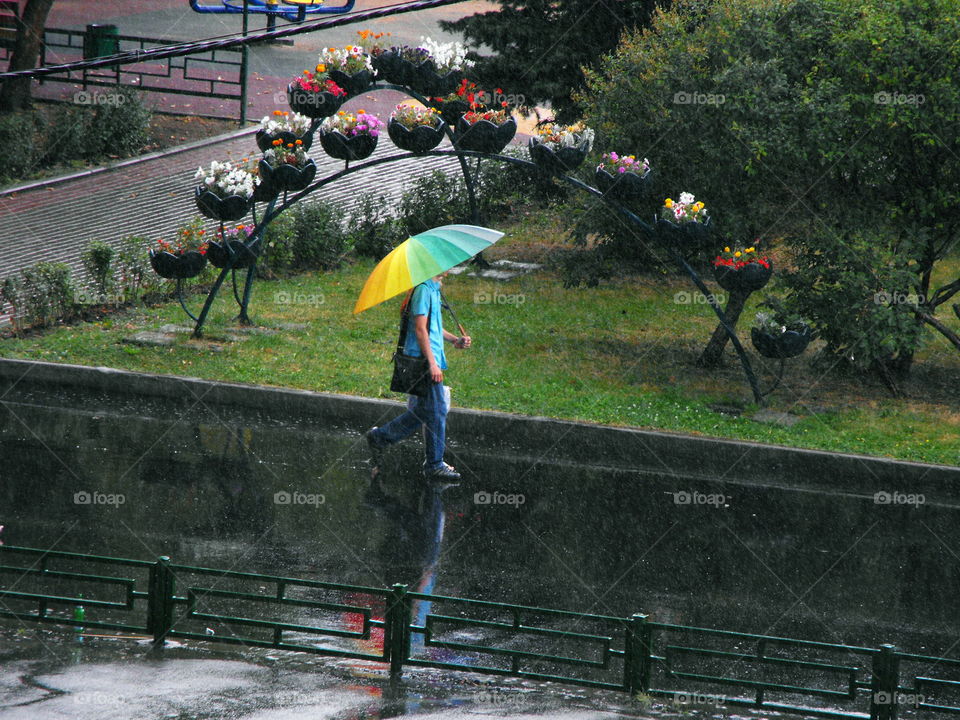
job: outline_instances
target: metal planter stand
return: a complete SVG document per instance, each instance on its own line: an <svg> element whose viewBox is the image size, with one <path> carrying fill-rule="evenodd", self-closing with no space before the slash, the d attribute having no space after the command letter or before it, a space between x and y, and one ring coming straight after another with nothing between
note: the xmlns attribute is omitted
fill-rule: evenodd
<svg viewBox="0 0 960 720"><path fill-rule="evenodd" d="M536 163L509 156L463 149L455 145L455 150L431 150L423 152L406 152L349 166L315 182L289 197L286 191L282 202L277 206L277 198L271 199L258 223L253 201L251 205L255 226L246 247L254 256L247 268L247 275L242 299L238 294L234 277L234 296L240 306L239 323L251 325L248 309L252 286L256 273L256 260L262 235L267 225L288 208L314 191L349 174L387 163L412 157L439 156L454 156L458 158L466 185L472 220L475 224L480 222L476 191L476 176L482 158L518 165L536 170L541 168ZM762 407L765 403L756 376L742 345L722 309L697 273L672 244L667 247L675 263L685 271L699 291L705 296L736 351L756 403ZM640 219L636 214L612 197L612 193L605 193L565 174L557 173L556 178L578 189L594 195L639 228L653 241L658 237L658 228ZM229 262L221 271L208 294L200 315L196 316L189 312L181 296L181 303L189 316L195 320L194 337L200 337L209 310L228 272L233 272L233 262ZM390 89L402 91L425 105L427 100L408 85L375 84L369 90ZM455 138L454 129L448 124L444 129L453 145ZM477 163L472 173L467 161L471 157L476 157ZM709 228L697 228L703 236L709 232ZM310 134L316 131L319 123L313 122ZM241 253L236 253L233 259L239 258ZM181 287L178 280L178 296Z"/></svg>

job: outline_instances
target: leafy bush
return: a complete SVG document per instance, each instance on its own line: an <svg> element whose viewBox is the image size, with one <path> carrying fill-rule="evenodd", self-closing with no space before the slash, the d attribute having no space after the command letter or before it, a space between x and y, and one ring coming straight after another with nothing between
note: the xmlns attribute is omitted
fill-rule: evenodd
<svg viewBox="0 0 960 720"><path fill-rule="evenodd" d="M40 262L21 271L21 279L18 290L20 295L18 305L28 323L37 326L43 326L61 319L65 319L73 316L74 300L74 287L68 266L63 263Z"/></svg>
<svg viewBox="0 0 960 720"><path fill-rule="evenodd" d="M268 224L263 232L261 253L257 265L258 275L267 278L275 277L291 270L294 263L294 256L293 249L295 237L295 219L293 215L288 213L278 217Z"/></svg>
<svg viewBox="0 0 960 720"><path fill-rule="evenodd" d="M110 292L114 284L113 271L112 265L115 253L113 247L101 241L94 240L90 242L81 255L81 261L95 290L102 296Z"/></svg>
<svg viewBox="0 0 960 720"><path fill-rule="evenodd" d="M97 105L91 122L87 125L85 141L89 158L104 155L118 155L122 157L134 155L146 144L148 137L148 129L152 114L142 101L141 94L132 88L118 85L110 88L110 94L114 101Z"/></svg>
<svg viewBox="0 0 960 720"><path fill-rule="evenodd" d="M152 243L139 236L128 236L121 238L114 265L115 269L115 285L120 296L127 302L137 302L141 300L148 302L159 299L164 280L153 272L148 259L148 253Z"/></svg>
<svg viewBox="0 0 960 720"><path fill-rule="evenodd" d="M359 257L370 257L376 260L383 258L395 247L406 239L407 235L402 222L390 216L388 202L384 196L377 196L369 193L363 195L359 204L350 217L350 239L355 252Z"/></svg>
<svg viewBox="0 0 960 720"><path fill-rule="evenodd" d="M27 111L4 114L0 114L0 147L4 147L4 162L0 164L0 181L8 181L25 177L34 171L40 162L42 153L38 145L40 127L37 114Z"/></svg>
<svg viewBox="0 0 960 720"><path fill-rule="evenodd" d="M428 174L419 176L408 191L404 192L399 203L398 218L410 236L435 227L455 223L469 222L470 216L469 204L463 179L458 175L449 175L439 169Z"/></svg>
<svg viewBox="0 0 960 720"><path fill-rule="evenodd" d="M291 249L294 267L298 269L311 269L330 270L339 268L349 247L349 236L344 228L344 213L333 204L321 201L297 205L292 212L292 229L293 235Z"/></svg>
<svg viewBox="0 0 960 720"><path fill-rule="evenodd" d="M931 282L936 265L960 239L960 77L953 71L960 63L954 0L873 0L853 4L840 0L728 0L717 4L686 0L655 19L652 33L627 32L618 50L596 71L588 71L588 89L582 96L587 123L596 129L602 147L649 157L660 184L659 203L668 194L688 190L707 203L722 234L714 234L717 243L786 240L799 260L790 302L813 321L832 352L886 375L906 373L923 336L918 325L926 323L960 349L960 334L935 319L936 309L960 291L960 277L935 289ZM880 309L875 302L876 291L917 297L918 302Z"/></svg>

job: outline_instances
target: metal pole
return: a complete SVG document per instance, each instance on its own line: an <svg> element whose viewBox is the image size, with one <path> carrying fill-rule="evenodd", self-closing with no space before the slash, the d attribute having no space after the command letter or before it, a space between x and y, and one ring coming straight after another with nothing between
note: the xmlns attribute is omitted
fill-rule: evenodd
<svg viewBox="0 0 960 720"><path fill-rule="evenodd" d="M242 48L240 75L240 118L239 123L242 128L246 123L247 118L248 68L248 62L249 48L247 43L243 43ZM248 33L248 28L249 0L244 0L243 4L242 27L242 35L245 39Z"/></svg>

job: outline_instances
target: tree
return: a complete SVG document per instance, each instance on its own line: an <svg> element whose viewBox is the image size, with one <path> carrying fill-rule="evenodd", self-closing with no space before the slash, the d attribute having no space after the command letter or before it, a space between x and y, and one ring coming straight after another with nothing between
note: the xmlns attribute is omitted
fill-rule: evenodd
<svg viewBox="0 0 960 720"><path fill-rule="evenodd" d="M494 55L480 57L474 72L482 87L499 87L522 98L517 104L526 107L548 102L559 119L572 120L577 113L570 94L583 86L582 67L594 65L601 56L615 48L624 30L648 26L656 8L669 6L670 0L615 0L611 2L587 3L570 0L500 0L501 10L473 15L451 22L440 22L444 30L463 33L469 44L476 48L490 47Z"/></svg>
<svg viewBox="0 0 960 720"><path fill-rule="evenodd" d="M18 21L16 38L7 70L10 72L35 68L38 62L46 20L54 0L26 0L22 13ZM31 102L31 78L26 76L5 79L0 87L0 112L11 112L27 108Z"/></svg>
<svg viewBox="0 0 960 720"><path fill-rule="evenodd" d="M960 92L957 0L869 0L856 4L840 0L726 0L707 4L686 0L656 18L651 32L627 32L619 49L591 72L582 99L586 119L609 148L650 157L664 197L687 189L707 203L720 230L717 242L780 241L780 267L795 266L786 276L790 307L812 320L829 354L875 372L892 385L905 376L930 329L960 350L960 334L935 312L960 291L960 278L938 278L939 263L955 251L960 234Z"/></svg>

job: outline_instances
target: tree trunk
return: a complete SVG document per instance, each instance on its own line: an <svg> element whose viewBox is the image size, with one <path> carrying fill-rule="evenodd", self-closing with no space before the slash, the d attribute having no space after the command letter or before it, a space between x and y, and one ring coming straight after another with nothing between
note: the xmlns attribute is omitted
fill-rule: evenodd
<svg viewBox="0 0 960 720"><path fill-rule="evenodd" d="M722 324L718 324L705 348L696 363L699 367L712 368L719 366L724 350L729 338ZM730 297L724 311L730 325L734 329L743 310L747 299L750 293L746 293L739 290L730 291Z"/></svg>
<svg viewBox="0 0 960 720"><path fill-rule="evenodd" d="M27 0L18 24L18 31L8 68L10 72L35 68L38 62L46 20L54 0ZM9 112L25 109L31 105L31 78L27 76L5 79L0 87L0 112Z"/></svg>

